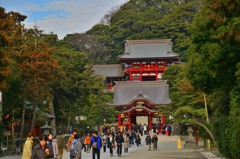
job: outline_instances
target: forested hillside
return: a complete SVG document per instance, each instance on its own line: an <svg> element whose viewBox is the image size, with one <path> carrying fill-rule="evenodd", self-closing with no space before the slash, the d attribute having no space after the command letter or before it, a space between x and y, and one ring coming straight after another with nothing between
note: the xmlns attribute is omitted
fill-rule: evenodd
<svg viewBox="0 0 240 159"><path fill-rule="evenodd" d="M191 31L192 37L192 44L189 50L189 59L188 78L195 90L200 90L206 92L212 97L211 102L212 110L214 113L214 119L213 121L215 134L219 144L220 151L227 156L235 159L240 158L240 145L239 141L240 137L240 119L239 115L240 109L240 85L239 81L240 63L239 47L240 41L240 2L237 0L216 0L212 1L205 1L204 5L200 11L197 14L194 20Z"/></svg>
<svg viewBox="0 0 240 159"><path fill-rule="evenodd" d="M233 0L204 0L201 8L196 14L190 28L191 38L191 44L187 51L188 62L184 64L171 66L167 70L164 74L164 79L167 79L171 87L171 91L170 93L172 101L171 106L174 111L175 119L179 119L178 121L183 123L192 122L200 126L200 135L205 138L211 138L212 142L216 140L215 144L222 154L226 157L236 159L240 158L240 145L239 141L240 137L240 119L239 115L240 109L240 87L239 83L240 67L239 45L240 41L239 35L240 31L240 20L239 15L240 5L239 1ZM210 133L204 134L201 123L208 127ZM205 112L207 107L208 108L207 115ZM204 98L206 94L206 99Z"/></svg>
<svg viewBox="0 0 240 159"><path fill-rule="evenodd" d="M186 61L185 52L191 43L189 29L190 25L192 22L195 14L200 7L200 0L193 0L189 1L185 0L131 0L119 8L113 8L108 14L104 16L100 23L94 26L84 34L73 34L65 36L65 40L70 42L71 45L79 51L82 51L86 53L88 57L97 63L117 63L117 56L123 53L125 40L148 39L172 39L173 43L173 48L175 52L180 54L182 61Z"/></svg>

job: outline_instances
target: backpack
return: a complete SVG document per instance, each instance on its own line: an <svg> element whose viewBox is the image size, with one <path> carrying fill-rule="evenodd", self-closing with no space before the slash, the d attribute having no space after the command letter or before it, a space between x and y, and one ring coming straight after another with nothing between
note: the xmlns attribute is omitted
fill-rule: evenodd
<svg viewBox="0 0 240 159"><path fill-rule="evenodd" d="M75 145L78 141L76 141L73 146L70 150L70 158L75 158L77 154L76 151L73 150L73 149Z"/></svg>
<svg viewBox="0 0 240 159"><path fill-rule="evenodd" d="M70 150L70 158L75 158L77 154L76 155L76 151L72 150Z"/></svg>
<svg viewBox="0 0 240 159"><path fill-rule="evenodd" d="M96 149L96 147L97 149L99 145L98 145L100 141L101 143L101 139L99 135L97 138L97 139L96 143L94 137L92 137L91 141L92 139L92 148Z"/></svg>

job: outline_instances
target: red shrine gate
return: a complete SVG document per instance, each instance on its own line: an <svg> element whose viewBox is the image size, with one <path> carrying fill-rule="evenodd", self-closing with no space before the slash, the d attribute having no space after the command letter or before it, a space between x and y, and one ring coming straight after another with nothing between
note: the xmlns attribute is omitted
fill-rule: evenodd
<svg viewBox="0 0 240 159"><path fill-rule="evenodd" d="M155 81L133 82L126 82L128 81L122 82L118 82L116 86L114 88L114 103L110 105L115 106L115 110L119 110L118 119L118 125L119 127L123 126L127 126L130 130L132 128L132 124L137 124L136 121L136 117L139 116L147 116L148 118L148 124L150 129L152 129L153 119L154 118L158 118L162 117L161 121L161 125L165 123L165 118L163 114L159 114L158 110L161 105L168 105L170 102L168 91L169 88L167 82L162 80L160 81Z"/></svg>
<svg viewBox="0 0 240 159"><path fill-rule="evenodd" d="M118 119L118 127L127 126L131 130L132 124L136 124L136 116L147 116L149 128L152 129L153 119L156 118L161 118L161 125L165 124L165 119L164 114L159 114L158 110L162 105L166 105L170 104L169 91L167 82L162 80L162 75L167 67L169 65L178 61L180 56L172 51L172 43L170 39L163 39L159 40L127 40L125 44L125 52L117 58L123 64L107 65L95 65L94 69L96 74L101 74L105 76L108 83L108 89L112 90L113 87L114 91L114 103L109 105L115 106L115 110L119 110Z"/></svg>

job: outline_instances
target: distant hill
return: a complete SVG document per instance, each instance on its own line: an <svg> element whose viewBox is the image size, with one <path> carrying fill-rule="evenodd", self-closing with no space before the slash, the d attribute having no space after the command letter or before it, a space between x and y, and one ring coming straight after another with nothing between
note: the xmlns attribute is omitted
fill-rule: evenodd
<svg viewBox="0 0 240 159"><path fill-rule="evenodd" d="M113 63L117 63L117 56L123 53L125 40L148 39L172 39L173 43L173 48L175 52L180 54L183 61L187 61L184 55L185 50L190 46L190 36L189 29L195 14L200 7L201 0L131 0L118 8L114 8L102 18L100 23L94 26L84 34L70 34L63 38L79 51L85 52L91 60L98 64Z"/></svg>

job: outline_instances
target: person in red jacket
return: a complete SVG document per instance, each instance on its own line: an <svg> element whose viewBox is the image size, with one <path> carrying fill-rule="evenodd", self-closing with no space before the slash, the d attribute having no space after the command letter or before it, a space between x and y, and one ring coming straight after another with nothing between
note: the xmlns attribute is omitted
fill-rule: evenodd
<svg viewBox="0 0 240 159"><path fill-rule="evenodd" d="M90 152L90 148L91 138L90 133L87 133L87 135L84 141L84 143L86 147L86 152L89 153Z"/></svg>

